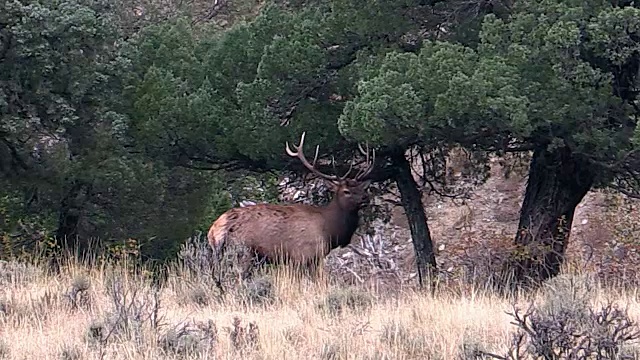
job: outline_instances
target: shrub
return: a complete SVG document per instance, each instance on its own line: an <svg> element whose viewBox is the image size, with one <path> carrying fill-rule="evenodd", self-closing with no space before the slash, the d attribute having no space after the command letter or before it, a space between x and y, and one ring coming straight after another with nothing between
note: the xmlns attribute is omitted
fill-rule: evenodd
<svg viewBox="0 0 640 360"><path fill-rule="evenodd" d="M372 305L374 301L373 296L367 292L355 287L348 287L344 288L337 288L332 290L322 302L318 304L318 308L325 311L331 315L338 315L342 313L345 308L351 309L353 311L363 311L369 309Z"/></svg>
<svg viewBox="0 0 640 360"><path fill-rule="evenodd" d="M262 277L247 279L243 283L238 294L243 304L247 306L256 305L262 305L273 304L275 300L274 286L270 278L266 276L260 276Z"/></svg>
<svg viewBox="0 0 640 360"><path fill-rule="evenodd" d="M433 350L425 334L419 329L409 327L402 323L394 321L392 321L384 325L381 335L381 341L392 348L405 354L409 358L416 358L436 359L441 358Z"/></svg>
<svg viewBox="0 0 640 360"><path fill-rule="evenodd" d="M247 270L252 264L253 258L249 254L248 250L245 246L231 244L225 247L223 254L218 258L209 245L204 235L189 238L182 246L178 254L178 261L181 266L180 270L188 274L190 278L198 279L199 283L211 289L217 289L220 296L226 292L231 288L235 288L240 285L241 280L248 277Z"/></svg>
<svg viewBox="0 0 640 360"><path fill-rule="evenodd" d="M89 291L91 286L91 280L88 276L82 275L77 275L73 280L69 290L64 296L68 302L69 307L74 310L79 308L86 309L90 307L91 303L91 299Z"/></svg>
<svg viewBox="0 0 640 360"><path fill-rule="evenodd" d="M254 351L259 350L260 345L259 340L259 328L255 322L250 322L244 327L239 317L234 317L232 327L228 329L232 346L238 352L243 355L245 355Z"/></svg>
<svg viewBox="0 0 640 360"><path fill-rule="evenodd" d="M171 328L159 338L159 342L160 346L165 353L187 356L192 356L196 354L206 353L214 348L218 338L217 328L213 320L207 322L187 323Z"/></svg>
<svg viewBox="0 0 640 360"><path fill-rule="evenodd" d="M88 339L92 342L96 341L100 344L105 344L114 338L122 340L133 340L139 345L144 339L144 330L149 329L156 333L159 325L159 311L160 307L159 292L157 288L148 287L140 280L136 283L125 283L119 279L111 279L107 287L107 293L112 303L111 309L100 319L93 321L88 332Z"/></svg>
<svg viewBox="0 0 640 360"><path fill-rule="evenodd" d="M514 335L507 355L503 356L491 354L492 358L503 359L522 359L526 358L559 359L622 359L621 354L622 346L629 342L640 338L640 333L635 323L629 317L627 313L609 303L595 311L590 311L587 317L580 319L573 318L569 312L556 313L550 316L533 306L523 313L517 309L511 314L514 319L514 323L519 329Z"/></svg>
<svg viewBox="0 0 640 360"><path fill-rule="evenodd" d="M594 287L592 278L585 276L577 276L563 275L550 280L545 286L545 291L541 304L531 303L527 310L523 311L516 307L512 313L507 313L514 318L512 323L519 329L512 336L509 348L505 355L490 354L482 351L477 352L477 356L487 356L497 359L578 359L625 359L623 348L640 337L640 329L626 312L610 302L595 308L591 306Z"/></svg>

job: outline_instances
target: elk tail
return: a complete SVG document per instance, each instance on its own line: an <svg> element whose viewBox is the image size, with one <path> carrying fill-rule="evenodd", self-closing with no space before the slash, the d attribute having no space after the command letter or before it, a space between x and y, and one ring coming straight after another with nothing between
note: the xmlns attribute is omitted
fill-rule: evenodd
<svg viewBox="0 0 640 360"><path fill-rule="evenodd" d="M225 213L218 218L213 224L210 229L207 236L210 245L219 263L222 261L222 257L228 241L228 235L229 219L227 214Z"/></svg>

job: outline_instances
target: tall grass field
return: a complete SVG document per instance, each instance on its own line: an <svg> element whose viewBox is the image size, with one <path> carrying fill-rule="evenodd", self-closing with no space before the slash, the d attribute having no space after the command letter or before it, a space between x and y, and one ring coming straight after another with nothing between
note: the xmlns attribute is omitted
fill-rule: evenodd
<svg viewBox="0 0 640 360"><path fill-rule="evenodd" d="M412 286L380 289L363 286L333 285L324 272L314 281L285 267L270 268L233 287L220 288L213 277L180 265L172 266L160 286L144 271L122 262L106 262L87 265L75 260L65 260L59 271L52 273L38 260L0 262L0 358L7 359L544 359L638 359L636 344L640 306L636 290L602 286L588 274L565 274L553 279L535 292L506 297L495 294L485 288L454 287L439 288L433 293Z"/></svg>

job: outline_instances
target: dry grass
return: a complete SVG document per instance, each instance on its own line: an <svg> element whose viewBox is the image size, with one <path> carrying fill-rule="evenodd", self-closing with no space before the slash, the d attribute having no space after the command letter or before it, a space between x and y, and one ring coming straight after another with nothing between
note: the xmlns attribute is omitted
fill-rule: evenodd
<svg viewBox="0 0 640 360"><path fill-rule="evenodd" d="M526 308L526 296L515 301L480 292L446 288L434 296L409 289L400 289L396 292L381 294L372 289L330 287L325 279L313 282L306 278L297 278L285 270L274 271L269 275L261 275L250 285L221 294L209 279L200 279L181 269L171 270L166 284L156 289L150 280L123 265L106 265L99 268L87 268L71 262L57 275L47 275L40 267L15 266L4 262L0 279L0 358L15 359L174 359L182 358L229 359L472 359L469 354L476 348L504 354L516 329L510 322L513 318L505 313L513 310L514 302ZM589 294L593 303L613 299L628 309L633 320L640 316L640 306L635 293L615 293L597 286ZM537 299L545 299L561 290L553 288L533 295Z"/></svg>

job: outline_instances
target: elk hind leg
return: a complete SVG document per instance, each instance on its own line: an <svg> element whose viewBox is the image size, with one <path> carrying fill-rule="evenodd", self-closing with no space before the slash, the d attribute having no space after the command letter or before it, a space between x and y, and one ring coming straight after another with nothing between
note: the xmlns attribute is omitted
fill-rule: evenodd
<svg viewBox="0 0 640 360"><path fill-rule="evenodd" d="M247 280L252 279L254 275L256 270L261 269L270 264L268 257L253 250L250 250L248 258L244 263L242 267L242 280Z"/></svg>

